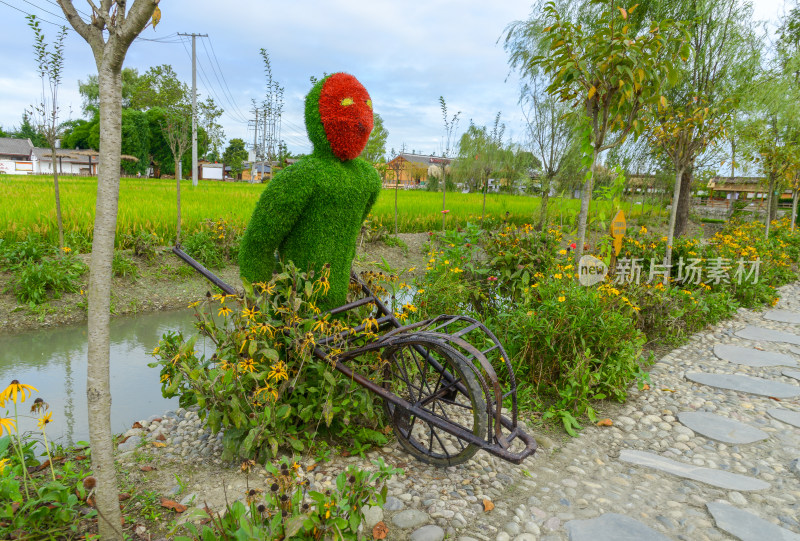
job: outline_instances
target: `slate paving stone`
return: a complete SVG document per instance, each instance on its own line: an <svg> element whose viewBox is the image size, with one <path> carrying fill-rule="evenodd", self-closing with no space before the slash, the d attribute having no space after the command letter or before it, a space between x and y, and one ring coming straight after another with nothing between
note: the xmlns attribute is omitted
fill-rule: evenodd
<svg viewBox="0 0 800 541"><path fill-rule="evenodd" d="M721 442L735 444L748 444L768 438L768 434L752 426L718 415L706 412L687 411L678 414L679 421L690 429L707 437Z"/></svg>
<svg viewBox="0 0 800 541"><path fill-rule="evenodd" d="M792 356L770 351L764 351L727 344L719 344L714 347L714 353L718 358L733 363L754 367L777 366L798 366L797 362Z"/></svg>
<svg viewBox="0 0 800 541"><path fill-rule="evenodd" d="M774 309L769 311L765 313L763 317L768 320L796 324L800 324L800 313L791 311L778 309Z"/></svg>
<svg viewBox="0 0 800 541"><path fill-rule="evenodd" d="M654 541L669 541L669 538L638 521L627 516L615 513L607 513L593 519L568 521L565 525L568 532L569 541L639 541L643 540Z"/></svg>
<svg viewBox="0 0 800 541"><path fill-rule="evenodd" d="M755 491L769 488L771 484L755 478L720 470L696 466L679 462L648 452L625 449L620 452L619 460L651 468L685 478L701 482L724 489L742 491Z"/></svg>
<svg viewBox="0 0 800 541"><path fill-rule="evenodd" d="M756 515L742 509L720 502L708 502L707 507L718 528L723 530L743 541L800 541L800 535L778 526Z"/></svg>
<svg viewBox="0 0 800 541"><path fill-rule="evenodd" d="M800 348L792 347L790 347L789 350L793 353L799 355L800 355Z"/></svg>
<svg viewBox="0 0 800 541"><path fill-rule="evenodd" d="M764 396L780 398L791 398L800 395L800 386L793 385L761 378L754 377L737 374L720 374L700 372L686 372L685 377L691 381L714 387L749 393Z"/></svg>
<svg viewBox="0 0 800 541"><path fill-rule="evenodd" d="M800 428L800 412L790 410L781 408L772 408L767 410L767 413L774 418L782 422L789 424L798 428Z"/></svg>
<svg viewBox="0 0 800 541"><path fill-rule="evenodd" d="M789 377L799 380L800 380L800 371L796 370L788 369L783 369L782 372L783 375Z"/></svg>
<svg viewBox="0 0 800 541"><path fill-rule="evenodd" d="M750 325L736 332L735 335L747 339L756 340L778 342L784 342L796 345L800 345L800 336L795 334L777 330L754 326Z"/></svg>

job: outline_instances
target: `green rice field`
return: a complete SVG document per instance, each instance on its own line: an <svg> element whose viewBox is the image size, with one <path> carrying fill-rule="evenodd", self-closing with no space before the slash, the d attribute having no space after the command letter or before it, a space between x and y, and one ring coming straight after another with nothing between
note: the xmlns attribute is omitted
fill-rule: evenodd
<svg viewBox="0 0 800 541"><path fill-rule="evenodd" d="M57 236L52 177L46 176L24 176L2 175L0 179L0 239L17 240L34 233L54 242ZM118 239L125 234L134 234L140 231L155 232L166 245L175 239L176 189L174 180L123 178L121 182L117 234ZM245 226L265 185L211 181L200 181L198 186L193 188L190 180L184 180L181 186L182 208L182 228L184 233L194 232L206 219L226 220L239 227ZM62 209L65 232L77 232L90 239L93 225L97 179L89 177L60 177ZM442 193L400 190L398 194L398 220L400 232L422 232L442 228ZM504 220L518 224L532 222L538 215L540 198L505 194L488 194L486 205L487 219L494 223ZM447 193L447 227L456 227L481 220L482 194ZM394 232L394 190L388 189L382 192L372 212L371 222ZM551 222L572 224L579 209L579 200L560 200L556 198L550 204ZM592 208L595 213L608 206L608 202L595 201ZM639 213L640 205L633 211Z"/></svg>

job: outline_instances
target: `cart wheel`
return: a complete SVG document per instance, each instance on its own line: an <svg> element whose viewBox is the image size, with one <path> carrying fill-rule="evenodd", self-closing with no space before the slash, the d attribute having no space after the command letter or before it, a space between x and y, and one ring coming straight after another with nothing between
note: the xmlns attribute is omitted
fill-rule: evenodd
<svg viewBox="0 0 800 541"><path fill-rule="evenodd" d="M486 439L487 419L486 405L481 388L463 356L450 346L420 337L410 337L394 343L385 349L383 355L387 362L385 386L394 394L434 415L462 428L481 438ZM438 466L450 466L466 462L479 450L478 446L462 440L412 414L407 410L386 400L385 408L399 442L405 450L420 460Z"/></svg>

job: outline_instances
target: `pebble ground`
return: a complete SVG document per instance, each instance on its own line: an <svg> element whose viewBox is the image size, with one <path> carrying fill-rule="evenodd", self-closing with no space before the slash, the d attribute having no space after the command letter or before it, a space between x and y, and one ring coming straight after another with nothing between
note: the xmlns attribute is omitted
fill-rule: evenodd
<svg viewBox="0 0 800 541"><path fill-rule="evenodd" d="M767 320L763 313L740 309L736 316L691 337L687 344L668 353L652 367L650 390L633 390L626 404L613 408L612 427L590 426L565 444L554 444L544 437L536 454L517 467L481 451L465 465L440 469L420 463L402 451L395 442L367 456L403 468L406 474L389 480L389 497L384 509L368 509L367 528L382 520L389 527L389 540L438 541L446 539L514 541L578 541L584 539L571 521L593 519L611 513L626 515L669 539L692 541L738 539L716 523L706 504L720 501L749 512L783 529L787 540L800 533L800 429L772 418L766 410L777 407L800 413L799 398L778 399L698 384L684 378L687 371L747 375L799 386L798 380L782 374L785 366L750 367L720 359L712 353L716 344L729 344L787 354L800 363L800 346L785 343L749 340L735 336L736 331L750 325L800 335L800 325ZM220 473L186 488L164 484L166 492L180 493L185 504L205 502L216 511L253 485L266 474L257 468L246 478L235 466L222 463L220 436L212 436L194 412L181 409L140 422L142 428L131 429L118 449L120 461L132 464L144 442L162 440L164 447L147 447L161 463L200 464ZM690 466L732 473L766 482L770 488L759 490L732 490L620 460L623 450L643 451ZM709 412L745 423L766 433L768 438L748 444L721 443L694 431L678 421L679 412ZM338 456L305 473L317 489L324 489L349 464L357 463L365 469L375 468L364 458ZM800 314L800 282L781 287L778 308ZM316 461L311 456L300 460L306 468ZM623 526L607 534L622 537Z"/></svg>

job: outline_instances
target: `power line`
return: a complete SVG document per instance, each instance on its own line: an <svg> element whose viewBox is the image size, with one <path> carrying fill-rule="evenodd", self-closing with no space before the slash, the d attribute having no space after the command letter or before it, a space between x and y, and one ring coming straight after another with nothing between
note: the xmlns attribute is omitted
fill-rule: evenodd
<svg viewBox="0 0 800 541"><path fill-rule="evenodd" d="M24 10L10 4L3 0L0 0L0 4L1 3L24 14L29 16L34 14L28 12ZM60 27L64 24L55 23L46 19L36 16L37 20Z"/></svg>
<svg viewBox="0 0 800 541"><path fill-rule="evenodd" d="M48 14L58 18L63 18L66 22L66 20L63 15L64 14L57 14L47 10L33 3L28 0L22 0L26 3Z"/></svg>
<svg viewBox="0 0 800 541"><path fill-rule="evenodd" d="M198 63L200 70L200 78L207 93L212 94L221 104L225 102L219 98L212 85L209 83L204 69L202 63ZM248 123L248 120L244 117L240 118L236 118L232 112L224 111L227 116L232 120L238 123ZM182 45L186 53L191 59L191 52L190 54L183 39L182 41Z"/></svg>
<svg viewBox="0 0 800 541"><path fill-rule="evenodd" d="M209 37L208 39L216 64L219 69L219 72L222 77L223 82L230 98L233 99L232 94L225 78L220 64L214 48L213 43ZM241 115L241 110L236 106L234 101L234 106Z"/></svg>
<svg viewBox="0 0 800 541"><path fill-rule="evenodd" d="M203 47L212 69L220 89L228 101L229 105L241 116L245 116L236 104L230 91L226 93L226 89L228 86L221 69L219 71L215 68L214 63L208 53L208 49L203 41Z"/></svg>

